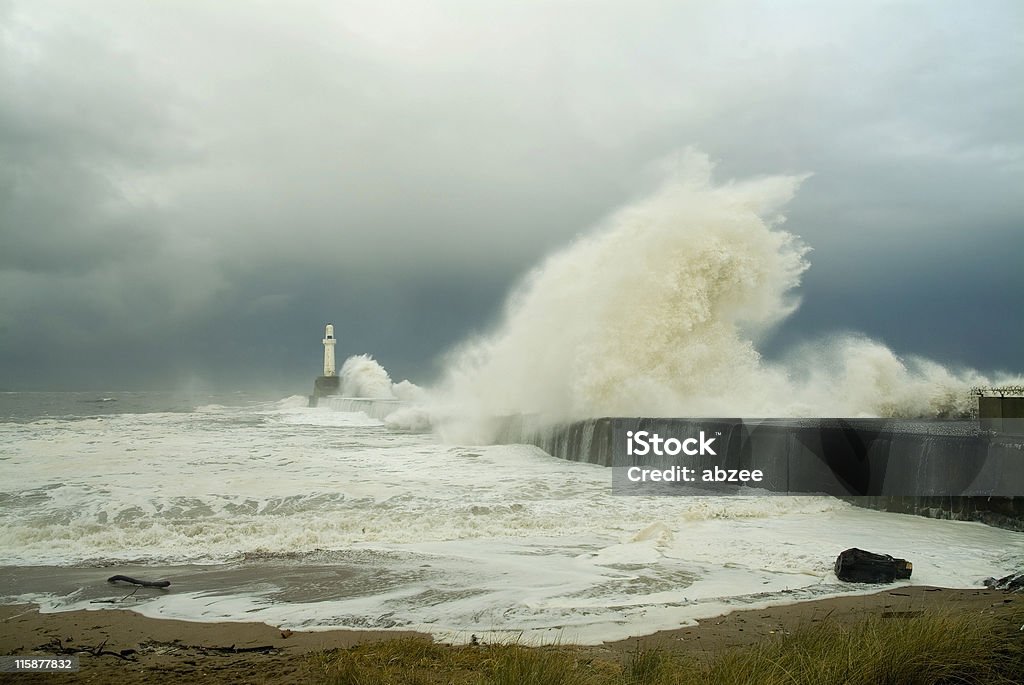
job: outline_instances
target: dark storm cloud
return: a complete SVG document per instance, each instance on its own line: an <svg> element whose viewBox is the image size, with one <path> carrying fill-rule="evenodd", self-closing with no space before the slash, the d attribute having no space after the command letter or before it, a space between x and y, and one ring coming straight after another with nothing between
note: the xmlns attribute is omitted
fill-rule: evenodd
<svg viewBox="0 0 1024 685"><path fill-rule="evenodd" d="M910 352L986 368L1018 368L1024 325L1008 304L1024 285L1017 257L1024 252L1024 166L1021 11L1015 3L786 3L586 3L142 3L108 0L100 3L8 2L0 11L0 385L153 385L196 376L230 384L259 379L301 388L315 371L320 325L330 318L343 330L341 354L372 351L397 375L429 380L436 355L493 319L510 284L542 256L652 184L652 163L687 144L718 158L721 177L814 171L790 209L788 227L814 247L801 310L777 335L775 347L838 329L862 331Z"/></svg>
<svg viewBox="0 0 1024 685"><path fill-rule="evenodd" d="M4 249L0 255L0 269L80 274L155 250L161 239L153 219L159 214L141 197L132 197L132 189L144 183L148 173L160 173L176 160L165 133L153 136L154 129L167 128L158 92L105 42L105 36L90 34L87 20L82 26L63 26L60 31L35 23L10 6L3 13L0 114L0 224L3 228Z"/></svg>

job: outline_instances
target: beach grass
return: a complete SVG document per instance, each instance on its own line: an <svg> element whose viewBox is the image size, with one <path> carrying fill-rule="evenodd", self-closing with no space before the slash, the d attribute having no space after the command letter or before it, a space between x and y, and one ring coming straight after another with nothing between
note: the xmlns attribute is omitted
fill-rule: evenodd
<svg viewBox="0 0 1024 685"><path fill-rule="evenodd" d="M472 646L450 646L437 644L423 638L403 638L390 641L364 645L349 649L313 653L308 657L315 682L327 685L377 685L394 684L423 685L439 683L486 685L582 685L614 682L619 668L613 661L596 659L584 650L570 646L530 646L514 642Z"/></svg>
<svg viewBox="0 0 1024 685"><path fill-rule="evenodd" d="M340 650L317 652L307 657L312 682L325 685L450 684L457 685L732 685L755 683L766 685L1002 685L1024 682L1024 633L1018 629L1024 616L1017 615L1011 621L988 614L954 614L935 611L910 615L876 615L851 623L819 622L756 644L707 655L672 648L636 649L623 655L597 648L563 645L533 646L517 643L453 646L440 645L421 638L405 638Z"/></svg>

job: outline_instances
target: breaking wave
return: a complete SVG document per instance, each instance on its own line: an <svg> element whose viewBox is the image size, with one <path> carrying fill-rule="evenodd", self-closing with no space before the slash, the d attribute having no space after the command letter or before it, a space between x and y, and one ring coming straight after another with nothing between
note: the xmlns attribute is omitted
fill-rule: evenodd
<svg viewBox="0 0 1024 685"><path fill-rule="evenodd" d="M394 384L387 371L369 354L351 356L344 362L340 371L340 392L343 397L356 398L413 401L423 398L423 389L407 380Z"/></svg>
<svg viewBox="0 0 1024 685"><path fill-rule="evenodd" d="M783 227L782 211L807 176L783 175L720 183L712 181L713 165L707 156L690 150L657 191L619 210L590 233L549 257L526 277L509 298L502 322L493 332L466 342L451 354L438 395L443 414L468 418L518 413L538 414L559 421L605 416L850 416L925 417L963 415L973 407L969 386L992 382L975 371L955 372L923 358L901 358L881 343L857 336L841 336L796 349L783 361L768 361L759 353L758 342L798 307L797 287L806 268L809 248Z"/></svg>

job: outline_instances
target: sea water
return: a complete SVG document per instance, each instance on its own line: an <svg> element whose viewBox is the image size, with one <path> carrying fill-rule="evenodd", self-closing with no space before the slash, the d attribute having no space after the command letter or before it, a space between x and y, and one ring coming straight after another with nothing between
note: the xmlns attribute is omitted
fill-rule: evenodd
<svg viewBox="0 0 1024 685"><path fill-rule="evenodd" d="M430 433L403 432L358 412L306 407L302 396L270 401L241 395L183 397L158 393L6 393L0 397L0 588L3 603L36 602L45 610L128 608L149 616L204 621L256 621L302 629L359 628L420 630L453 641L495 636L591 643L672 628L731 610L870 590L839 582L831 571L836 554L854 546L907 558L914 563L913 584L976 588L984 578L1019 570L1024 562L1024 535L973 523L945 521L859 509L834 499L811 497L613 497L610 469L556 459L531 446L446 444ZM114 573L172 581L168 590L115 587L105 582Z"/></svg>

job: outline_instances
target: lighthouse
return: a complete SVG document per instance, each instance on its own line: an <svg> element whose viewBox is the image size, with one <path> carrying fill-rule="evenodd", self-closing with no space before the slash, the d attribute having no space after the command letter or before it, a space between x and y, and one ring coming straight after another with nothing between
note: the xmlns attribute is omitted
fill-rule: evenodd
<svg viewBox="0 0 1024 685"><path fill-rule="evenodd" d="M323 340L324 350L324 356L323 377L330 377L336 375L335 353L335 347L336 341L334 337L334 326L331 324L327 324L325 330L325 336Z"/></svg>
<svg viewBox="0 0 1024 685"><path fill-rule="evenodd" d="M328 323L325 327L324 337L322 341L324 349L323 358L323 374L315 379L314 384L313 394L309 396L309 407L317 407L321 397L340 394L340 379L337 374L336 369L335 347L336 343L334 326Z"/></svg>

